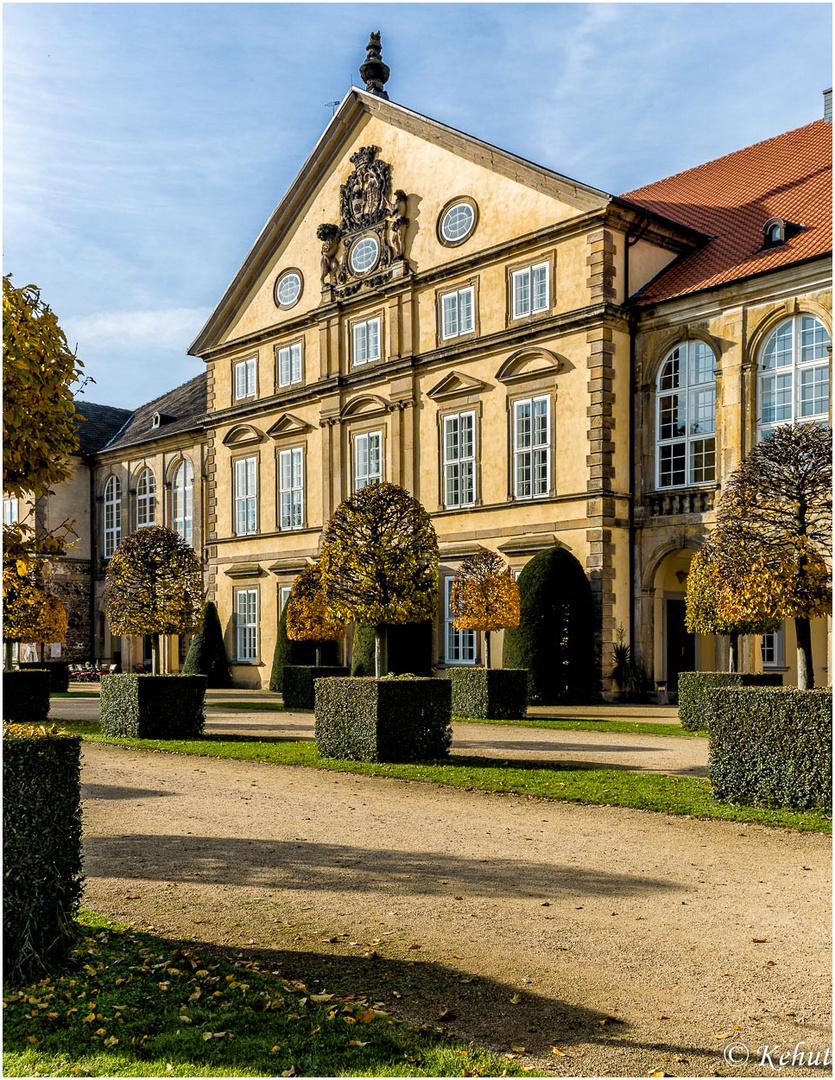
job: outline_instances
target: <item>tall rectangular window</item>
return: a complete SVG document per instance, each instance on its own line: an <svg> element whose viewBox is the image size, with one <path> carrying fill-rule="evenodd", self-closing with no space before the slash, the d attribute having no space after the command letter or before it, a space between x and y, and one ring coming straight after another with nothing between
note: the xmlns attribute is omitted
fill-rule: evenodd
<svg viewBox="0 0 835 1080"><path fill-rule="evenodd" d="M548 495L550 488L550 397L544 396L513 402L513 438L514 498L525 499Z"/></svg>
<svg viewBox="0 0 835 1080"><path fill-rule="evenodd" d="M450 339L473 331L475 326L475 293L474 286L441 295L441 313L442 339Z"/></svg>
<svg viewBox="0 0 835 1080"><path fill-rule="evenodd" d="M279 527L283 530L297 529L303 527L304 507L303 449L299 447L281 451L279 455Z"/></svg>
<svg viewBox="0 0 835 1080"><path fill-rule="evenodd" d="M353 365L358 366L374 360L379 360L381 356L381 319L377 317L354 325L352 331L353 350L352 355Z"/></svg>
<svg viewBox="0 0 835 1080"><path fill-rule="evenodd" d="M475 468L475 412L467 412L443 417L443 462L444 506L448 509L474 505L476 497Z"/></svg>
<svg viewBox="0 0 835 1080"><path fill-rule="evenodd" d="M450 594L453 577L445 577L445 663L452 665L474 664L476 657L476 634L474 630L459 631L454 628L450 608Z"/></svg>
<svg viewBox="0 0 835 1080"><path fill-rule="evenodd" d="M548 261L512 272L512 318L517 318L547 310L550 305L550 278Z"/></svg>
<svg viewBox="0 0 835 1080"><path fill-rule="evenodd" d="M279 589L279 619L283 612L292 590L292 586L281 586Z"/></svg>
<svg viewBox="0 0 835 1080"><path fill-rule="evenodd" d="M278 357L279 387L285 387L302 381L302 343L298 342L278 350Z"/></svg>
<svg viewBox="0 0 835 1080"><path fill-rule="evenodd" d="M236 660L244 662L251 662L258 660L258 589L242 589L236 591Z"/></svg>
<svg viewBox="0 0 835 1080"><path fill-rule="evenodd" d="M3 500L3 519L4 525L10 526L17 523L19 514L18 503L18 499L14 498L8 498Z"/></svg>
<svg viewBox="0 0 835 1080"><path fill-rule="evenodd" d="M121 480L116 476L111 474L106 484L104 494L104 509L103 554L106 559L111 557L121 541Z"/></svg>
<svg viewBox="0 0 835 1080"><path fill-rule="evenodd" d="M762 634L761 649L763 668L783 667L785 663L784 656L785 652L784 635L784 629L781 625L780 629Z"/></svg>
<svg viewBox="0 0 835 1080"><path fill-rule="evenodd" d="M380 483L382 479L382 432L378 431L354 436L354 490L358 491L371 484Z"/></svg>
<svg viewBox="0 0 835 1080"><path fill-rule="evenodd" d="M257 458L251 457L237 460L234 465L235 475L235 490L234 494L235 508L235 535L243 535L254 534L257 530Z"/></svg>
<svg viewBox="0 0 835 1080"><path fill-rule="evenodd" d="M238 400L256 396L257 386L257 358L253 357L235 364L235 399Z"/></svg>

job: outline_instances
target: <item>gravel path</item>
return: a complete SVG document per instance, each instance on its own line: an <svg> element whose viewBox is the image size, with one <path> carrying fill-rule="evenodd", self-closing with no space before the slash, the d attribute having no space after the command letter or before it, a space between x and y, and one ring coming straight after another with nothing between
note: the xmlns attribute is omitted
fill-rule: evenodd
<svg viewBox="0 0 835 1080"><path fill-rule="evenodd" d="M465 756L497 758L511 764L515 762L569 763L576 768L599 768L657 772L694 776L707 776L707 739L537 728L459 723L453 725L452 754ZM299 739L313 739L314 714L307 712L228 710L212 706L207 709L207 732L236 735L283 736ZM53 714L68 719L99 719L99 701L91 699L56 699L52 705ZM578 710L578 719L590 713Z"/></svg>
<svg viewBox="0 0 835 1080"><path fill-rule="evenodd" d="M720 1053L728 1042L823 1049L830 1041L830 846L829 837L632 811L467 792L437 786L234 761L179 756L84 744L86 906L129 924L151 926L161 934L269 954L286 975L303 977L330 991L368 990L402 1016L440 1022L453 1033L498 1047L525 1046L521 1059L538 1071L574 1076L774 1075L769 1066L726 1067ZM781 1075L831 1075L831 1069L788 1068ZM689 747L702 741L666 740Z"/></svg>

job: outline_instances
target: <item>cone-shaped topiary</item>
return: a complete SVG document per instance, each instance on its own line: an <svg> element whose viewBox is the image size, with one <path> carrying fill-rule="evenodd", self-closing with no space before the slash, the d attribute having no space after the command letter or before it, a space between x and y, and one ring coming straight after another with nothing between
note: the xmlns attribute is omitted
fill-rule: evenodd
<svg viewBox="0 0 835 1080"><path fill-rule="evenodd" d="M552 704L573 699L587 699L596 693L594 622L594 603L590 585L582 566L567 549L555 547L539 553L527 563L518 580L520 596L520 626L504 631L503 664L504 668L526 668L529 672L530 702L541 704Z"/></svg>
<svg viewBox="0 0 835 1080"><path fill-rule="evenodd" d="M411 674L428 677L432 675L434 638L432 620L423 622L387 627L389 672L393 674ZM355 626L352 651L351 676L375 676L375 628L366 626Z"/></svg>
<svg viewBox="0 0 835 1080"><path fill-rule="evenodd" d="M183 675L206 675L208 688L227 688L232 685L220 621L215 604L207 601L202 608L202 628L193 636L187 656L182 669Z"/></svg>

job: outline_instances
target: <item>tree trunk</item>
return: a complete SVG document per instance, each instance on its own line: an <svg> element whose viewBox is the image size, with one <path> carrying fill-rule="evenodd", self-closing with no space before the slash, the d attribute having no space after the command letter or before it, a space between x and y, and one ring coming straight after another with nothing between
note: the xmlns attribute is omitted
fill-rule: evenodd
<svg viewBox="0 0 835 1080"><path fill-rule="evenodd" d="M491 643L490 630L485 631L485 666L488 671L491 667Z"/></svg>
<svg viewBox="0 0 835 1080"><path fill-rule="evenodd" d="M380 678L388 674L387 628L385 625L375 627L375 677Z"/></svg>
<svg viewBox="0 0 835 1080"><path fill-rule="evenodd" d="M799 617L794 619L797 645L797 668L798 688L806 690L815 688L810 621L808 617Z"/></svg>
<svg viewBox="0 0 835 1080"><path fill-rule="evenodd" d="M13 641L9 640L6 640L5 645L4 669L10 672L13 668Z"/></svg>
<svg viewBox="0 0 835 1080"><path fill-rule="evenodd" d="M161 635L152 635L152 673L158 675L162 673L161 668Z"/></svg>
<svg viewBox="0 0 835 1080"><path fill-rule="evenodd" d="M735 674L739 669L739 635L737 631L732 631L729 636L730 645L729 664L729 671Z"/></svg>
<svg viewBox="0 0 835 1080"><path fill-rule="evenodd" d="M321 664L321 643L317 642L315 644L315 666L320 668Z"/></svg>

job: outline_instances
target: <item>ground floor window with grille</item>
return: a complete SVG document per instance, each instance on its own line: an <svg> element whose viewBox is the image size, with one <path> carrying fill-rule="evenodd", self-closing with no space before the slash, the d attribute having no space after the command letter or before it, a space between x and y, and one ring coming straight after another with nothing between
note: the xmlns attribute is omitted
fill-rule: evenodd
<svg viewBox="0 0 835 1080"><path fill-rule="evenodd" d="M445 663L462 665L469 664L475 664L476 656L476 632L471 630L463 631L456 630L453 625L450 608L450 595L453 578L448 576L445 580Z"/></svg>
<svg viewBox="0 0 835 1080"><path fill-rule="evenodd" d="M241 662L257 661L258 631L258 594L257 589L243 589L236 592L236 659Z"/></svg>

